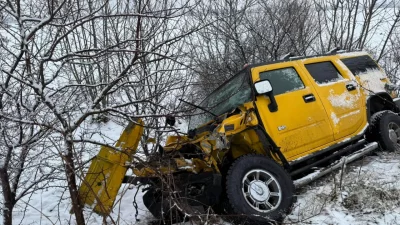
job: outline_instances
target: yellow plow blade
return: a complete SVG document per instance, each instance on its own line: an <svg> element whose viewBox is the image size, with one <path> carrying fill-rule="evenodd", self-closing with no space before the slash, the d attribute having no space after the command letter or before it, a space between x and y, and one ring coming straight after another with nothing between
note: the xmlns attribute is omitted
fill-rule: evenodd
<svg viewBox="0 0 400 225"><path fill-rule="evenodd" d="M115 146L118 150L104 146L102 146L99 153L92 161L89 169L80 187L79 191L81 203L93 208L94 212L103 215L109 215L113 207L113 205L124 177L127 171L126 162L130 161L133 154L135 154L138 145L143 132L143 122L139 119L136 124L132 122L130 122L121 135Z"/></svg>

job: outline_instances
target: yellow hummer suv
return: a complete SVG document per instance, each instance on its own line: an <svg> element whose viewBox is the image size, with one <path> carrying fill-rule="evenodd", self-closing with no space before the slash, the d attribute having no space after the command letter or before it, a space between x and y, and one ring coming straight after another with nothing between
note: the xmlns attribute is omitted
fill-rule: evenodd
<svg viewBox="0 0 400 225"><path fill-rule="evenodd" d="M175 180L173 189L187 205L211 206L216 212L234 216L234 221L264 222L272 220L279 221L289 212L294 200L294 184L301 184L328 171L337 164L335 160L346 157L351 161L379 147L392 152L397 149L400 143L400 131L399 102L391 88L393 86L375 61L365 52L335 52L324 55L292 58L288 57L283 60L247 66L241 71L214 91L198 106L198 112L190 120L188 136L169 136L164 147L160 148L159 154L164 158L172 159L172 163L160 167L159 161L154 160L154 167L134 167L134 173L140 178L154 177L146 182L150 185L142 200L155 217L179 220L179 216L171 218L171 204L166 204L172 197L154 175L161 173L173 176ZM307 176L315 166L324 168Z"/></svg>
<svg viewBox="0 0 400 225"><path fill-rule="evenodd" d="M328 54L308 57L287 57L282 60L248 66L227 81L214 91L199 105L193 105L199 110L190 118L188 135L168 136L164 146L146 162L135 161L131 166L135 176L125 177L124 182L146 184L146 192L143 196L143 202L155 217L164 221L175 222L194 215L187 207L212 209L217 213L225 215L234 222L243 224L248 220L251 224L282 220L290 210L294 201L295 186L300 186L329 172L341 165L371 152L379 146L384 150L395 151L400 145L400 131L399 102L388 79L383 71L366 52L333 52ZM168 123L173 126L175 118L168 118ZM321 168L315 172L314 167Z"/></svg>

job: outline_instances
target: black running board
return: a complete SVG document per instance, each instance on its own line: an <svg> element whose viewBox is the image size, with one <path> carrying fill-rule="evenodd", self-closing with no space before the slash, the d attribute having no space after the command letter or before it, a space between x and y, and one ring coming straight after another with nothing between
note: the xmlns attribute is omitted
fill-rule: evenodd
<svg viewBox="0 0 400 225"><path fill-rule="evenodd" d="M337 169L342 167L342 166L355 160L371 152L377 148L378 148L378 144L375 142L371 142L373 143L368 143L365 147L347 156L346 156L335 162L329 166L321 169L309 174L306 176L296 180L294 180L294 184L296 188L303 186L327 174Z"/></svg>

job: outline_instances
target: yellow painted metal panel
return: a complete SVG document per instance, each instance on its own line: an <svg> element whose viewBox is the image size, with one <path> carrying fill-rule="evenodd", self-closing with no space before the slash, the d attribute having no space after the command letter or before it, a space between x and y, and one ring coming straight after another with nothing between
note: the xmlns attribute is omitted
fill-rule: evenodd
<svg viewBox="0 0 400 225"><path fill-rule="evenodd" d="M321 146L334 140L333 133L329 123L329 119L315 89L313 87L310 80L301 68L297 61L272 64L253 68L252 71L254 81L260 80L260 73L277 69L286 68L294 68L304 84L304 88L280 94L275 96L279 109L275 112L271 112L268 108L270 101L268 97L263 95L257 97L256 104L263 124L267 132L279 147L283 154L289 161L300 157L299 155L312 149L314 151L318 150ZM316 101L306 103L303 98L311 94L315 95Z"/></svg>
<svg viewBox="0 0 400 225"><path fill-rule="evenodd" d="M81 186L79 192L82 203L91 207L97 213L103 215L108 215L111 211L120 187L127 170L126 163L131 160L131 156L135 153L143 132L143 122L138 119L137 124L130 122L121 135L115 146L118 150L106 146L102 146L98 155L92 160L91 165Z"/></svg>
<svg viewBox="0 0 400 225"><path fill-rule="evenodd" d="M317 84L312 78L312 83L316 90L324 106L330 120L335 140L338 140L344 137L353 136L358 133L359 129L364 127L367 122L365 104L365 98L362 94L362 90L358 87L354 91L349 91L345 88L347 84L355 84L356 87L355 78L340 60L337 59L337 56L329 56L331 57L319 58L312 58L304 60L303 61L305 65L312 63L327 62L331 62L334 67L336 68L343 79L337 81L324 84ZM304 72L308 74L308 71L304 65L303 68Z"/></svg>

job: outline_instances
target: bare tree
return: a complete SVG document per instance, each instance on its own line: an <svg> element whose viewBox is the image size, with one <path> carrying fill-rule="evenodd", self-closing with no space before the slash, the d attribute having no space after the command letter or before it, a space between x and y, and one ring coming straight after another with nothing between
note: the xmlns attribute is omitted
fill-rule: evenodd
<svg viewBox="0 0 400 225"><path fill-rule="evenodd" d="M381 58L380 63L385 71L387 75L393 84L399 84L400 72L400 34L396 33L396 35L393 35L388 42L388 48L386 48L386 50L384 54ZM397 87L397 93L398 95L400 90ZM397 28L397 32L399 31L399 28Z"/></svg>
<svg viewBox="0 0 400 225"><path fill-rule="evenodd" d="M75 137L75 134L85 121L99 114L103 114L131 119L138 117L159 117L167 114L162 110L169 107L164 100L167 92L172 93L176 90L181 90L183 85L178 60L180 50L177 44L184 38L199 29L200 25L189 25L180 20L187 13L191 11L196 4L191 1L160 1L142 0L133 3L127 2L89 1L60 1L46 2L38 1L33 4L28 1L2 2L0 6L10 19L11 27L1 27L10 37L12 45L5 45L5 56L3 61L9 65L1 70L1 75L5 83L19 85L23 99L34 99L37 103L37 110L33 110L28 117L20 117L11 111L2 111L0 115L8 121L13 121L19 124L39 126L32 133L33 138L44 127L51 133L51 137L60 146L58 151L63 163L74 215L77 224L86 224L82 210L83 206L78 195L78 179L84 175L76 173L77 163L81 161L77 146L83 142L98 144L102 143ZM4 98L10 91L6 84L2 94ZM18 107L14 101L9 103L11 108ZM149 106L157 106L153 110L143 110ZM20 140L29 146L30 142Z"/></svg>
<svg viewBox="0 0 400 225"><path fill-rule="evenodd" d="M324 1L314 0L315 9L321 21L318 24L319 35L318 40L318 45L314 45L314 52L326 52L335 47L339 47L346 50L363 49L367 49L376 55L378 61L382 58L393 32L399 21L398 13L394 1L384 0L385 1L371 0L365 0L361 1L355 0L332 0Z"/></svg>
<svg viewBox="0 0 400 225"><path fill-rule="evenodd" d="M194 16L199 20L208 20L211 25L196 34L197 38L191 39L191 44L190 42L194 71L202 85L202 91L209 92L228 78L242 69L245 64L252 63L266 62L279 59L284 55L291 52L295 55L306 55L316 36L318 36L318 32L315 28L316 19L314 10L310 1L296 0L272 1L263 1L249 0L245 1L233 0L226 0L211 4L205 3Z"/></svg>
<svg viewBox="0 0 400 225"><path fill-rule="evenodd" d="M41 128L35 125L18 122L7 121L7 119L2 118L1 127L0 155L1 159L0 166L0 179L3 201L3 221L4 225L12 225L12 212L18 201L27 195L33 192L47 187L50 180L56 176L57 168L49 168L47 161L51 154L47 154L43 148L38 146L43 143L42 138L47 135L47 128ZM17 102L17 112L14 112L19 116L19 120L27 118L23 116L21 108ZM4 113L5 109L3 106L2 110Z"/></svg>

